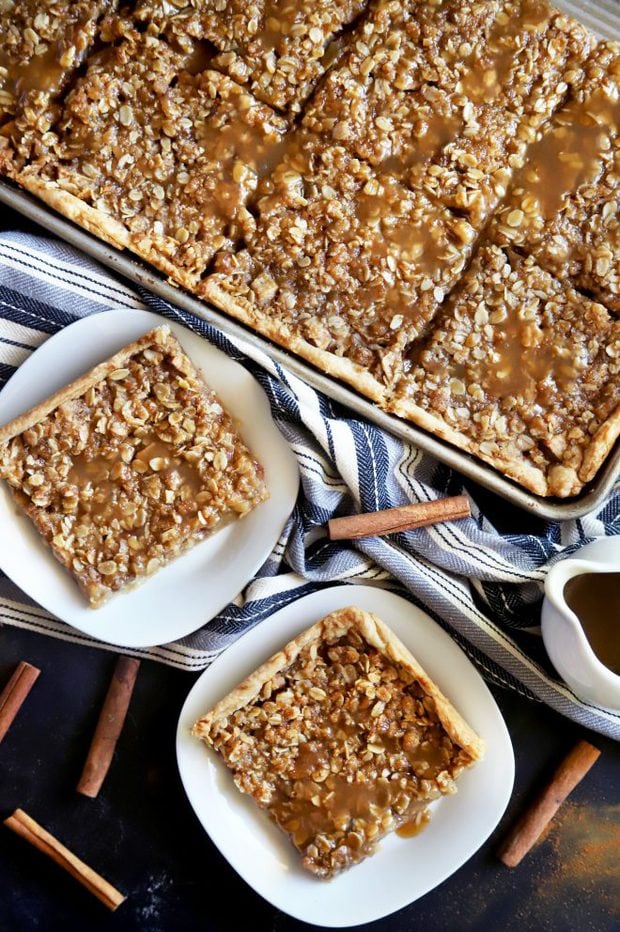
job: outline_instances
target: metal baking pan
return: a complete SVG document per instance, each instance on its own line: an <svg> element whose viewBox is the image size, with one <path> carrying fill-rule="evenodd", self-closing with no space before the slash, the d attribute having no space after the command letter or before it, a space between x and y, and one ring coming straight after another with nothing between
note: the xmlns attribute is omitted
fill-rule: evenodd
<svg viewBox="0 0 620 932"><path fill-rule="evenodd" d="M129 253L110 246L63 217L9 181L0 178L0 202L4 203L132 281L144 286L167 301L201 317L232 337L238 337L254 344L291 371L322 392L393 434L418 447L477 483L539 518L554 520L564 520L578 518L600 507L620 474L620 441L616 446L595 478L579 495L565 500L544 498L529 492L481 461L416 426L384 412L350 388L342 384L206 303L167 282L161 274Z"/></svg>
<svg viewBox="0 0 620 932"><path fill-rule="evenodd" d="M601 38L620 40L620 0L551 0L552 4L568 13Z"/></svg>

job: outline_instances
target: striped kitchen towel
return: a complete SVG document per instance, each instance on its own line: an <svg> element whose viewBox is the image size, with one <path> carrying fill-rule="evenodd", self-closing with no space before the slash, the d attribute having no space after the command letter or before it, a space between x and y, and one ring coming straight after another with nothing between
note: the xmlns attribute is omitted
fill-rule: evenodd
<svg viewBox="0 0 620 932"><path fill-rule="evenodd" d="M602 511L573 522L546 523L497 505L499 501L409 444L395 438L314 391L249 343L230 340L207 323L140 289L133 289L63 242L7 232L0 237L0 384L7 380L19 364L50 335L80 317L110 309L146 307L193 330L247 367L266 391L276 422L298 459L303 484L297 506L271 556L238 599L196 633L177 642L146 650L127 651L188 670L202 670L236 638L280 607L323 585L353 582L383 586L405 594L450 632L488 680L513 688L531 700L541 700L573 720L609 736L620 738L620 716L580 701L556 676L546 657L540 635L539 618L543 579L551 564L593 538L620 533L620 481ZM473 516L469 520L359 542L354 545L328 542L323 528L329 516L423 501L467 491L472 501ZM0 574L0 621L85 644L106 647L50 616ZM498 512L508 516L519 533L501 533L492 520Z"/></svg>

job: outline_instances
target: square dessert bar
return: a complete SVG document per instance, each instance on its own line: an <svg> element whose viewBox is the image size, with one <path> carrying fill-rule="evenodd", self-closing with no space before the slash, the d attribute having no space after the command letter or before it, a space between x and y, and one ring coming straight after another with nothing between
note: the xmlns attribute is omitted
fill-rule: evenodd
<svg viewBox="0 0 620 932"><path fill-rule="evenodd" d="M206 386L174 336L165 325L151 331L17 419L0 428L0 477L7 481L15 499L62 564L70 572L92 607L98 607L113 593L144 579L182 552L202 540L226 520L245 515L268 497L262 469L237 433L232 420L212 391Z"/></svg>
<svg viewBox="0 0 620 932"><path fill-rule="evenodd" d="M494 222L493 233L498 242L512 245L534 255L541 265L558 277L566 277L615 312L620 310L620 46L602 42L589 62L584 76L563 108L558 111L530 149L525 166L515 179L513 188Z"/></svg>
<svg viewBox="0 0 620 932"><path fill-rule="evenodd" d="M620 434L620 321L612 319L603 306L588 299L540 268L534 260L490 244L479 249L470 267L450 297L435 330L425 343L411 348L408 369L387 407L484 459L538 494L566 497L577 493L594 475Z"/></svg>
<svg viewBox="0 0 620 932"><path fill-rule="evenodd" d="M280 110L293 114L300 111L313 86L326 69L329 59L328 46L342 28L358 16L367 4L367 0L334 0L328 3L310 0L195 0L171 4L165 0L139 0L136 15L167 35L181 40L188 35L210 42L216 48L213 65L250 90L259 99Z"/></svg>
<svg viewBox="0 0 620 932"><path fill-rule="evenodd" d="M368 160L381 171L388 171L416 190L422 186L434 201L465 214L478 229L506 192L513 169L521 164L525 148L542 122L550 116L566 92L566 81L575 79L593 41L584 28L549 7L543 0L504 0L492 3L462 3L452 0L439 4L402 4L391 1L377 4L357 27L346 52L326 76L306 109L303 125L349 147L359 157Z"/></svg>
<svg viewBox="0 0 620 932"><path fill-rule="evenodd" d="M417 661L380 619L360 609L351 607L334 612L300 634L252 674L194 725L193 733L221 755L239 790L250 795L289 837L302 856L303 867L325 879L373 854L380 839L399 825L420 819L430 801L457 791L455 781L466 767L483 757L484 744L420 667Z"/></svg>
<svg viewBox="0 0 620 932"><path fill-rule="evenodd" d="M380 401L395 377L394 360L400 358L405 343L423 331L466 264L475 234L467 222L432 204L422 193L408 190L387 174L378 177L367 163L352 156L343 146L328 146L311 134L297 132L269 181L258 190L256 230L247 238L247 248L237 254L221 252L214 263L215 272L206 279L201 292L215 304L329 372L358 387L365 395Z"/></svg>
<svg viewBox="0 0 620 932"><path fill-rule="evenodd" d="M46 150L39 160L26 167L19 177L21 184L82 225L121 248L127 246L180 283L190 286L196 282L217 250L236 241L253 221L246 205L272 150L281 140L287 123L225 75L211 70L191 74L192 50L178 51L159 38L136 31L128 20L112 17L101 37L111 43L91 59L86 73L67 96L59 123L44 139Z"/></svg>

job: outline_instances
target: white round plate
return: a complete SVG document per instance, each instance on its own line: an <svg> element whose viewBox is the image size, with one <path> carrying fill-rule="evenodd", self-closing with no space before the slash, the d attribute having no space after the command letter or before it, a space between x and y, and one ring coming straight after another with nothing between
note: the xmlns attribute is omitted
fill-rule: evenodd
<svg viewBox="0 0 620 932"><path fill-rule="evenodd" d="M423 612L398 595L374 587L346 585L314 592L277 612L228 648L196 682L183 706L177 732L177 756L181 777L190 803L214 843L242 878L275 907L302 921L330 927L343 927L374 921L416 900L451 875L480 847L498 823L510 798L514 776L514 757L508 732L495 702L479 674L453 640ZM379 615L405 644L474 729L486 740L486 757L462 775L458 782L458 794L433 802L431 822L419 836L407 839L392 834L383 840L376 854L329 882L319 880L302 868L299 856L288 839L250 799L238 792L224 763L189 732L192 724L266 659L304 629L331 611L353 604Z"/></svg>
<svg viewBox="0 0 620 932"><path fill-rule="evenodd" d="M118 646L144 647L162 644L183 637L203 626L238 594L271 552L294 506L300 478L295 457L274 424L266 396L254 378L247 371L201 337L148 311L109 311L83 318L47 340L15 373L0 394L0 424L8 422L152 328L167 322L187 353L238 423L241 435L263 466L271 498L243 519L224 527L132 590L116 594L100 608L92 610L66 570L55 559L27 517L18 512L6 484L0 482L0 567L23 591L57 617L89 635Z"/></svg>

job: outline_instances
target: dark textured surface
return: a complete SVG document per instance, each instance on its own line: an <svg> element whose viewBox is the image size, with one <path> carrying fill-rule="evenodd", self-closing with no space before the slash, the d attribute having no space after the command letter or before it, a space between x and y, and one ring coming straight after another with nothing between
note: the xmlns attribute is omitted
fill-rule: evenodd
<svg viewBox="0 0 620 932"><path fill-rule="evenodd" d="M178 714L195 677L148 661L142 664L129 713L108 778L96 801L79 796L75 789L116 658L110 653L54 640L6 626L0 628L0 689L22 658L42 668L42 674L0 748L0 819L20 805L129 897L113 915L47 859L0 825L0 931L12 930L156 932L160 930L238 930L289 932L309 928L275 910L237 877L206 836L184 796L176 766L174 740ZM498 829L462 869L421 900L368 928L382 932L474 930L518 932L607 932L620 924L620 888L617 875L619 756L617 745L579 729L546 708L493 688L513 740L517 765L515 792ZM510 872L493 856L498 840L543 780L579 737L590 738L604 753L565 806L547 836L518 868ZM533 519L498 504L497 525L516 533ZM3 213L0 227L35 229Z"/></svg>
<svg viewBox="0 0 620 932"><path fill-rule="evenodd" d="M129 896L114 916L47 859L0 826L0 930L146 930L298 930L304 926L273 909L240 880L209 841L185 799L176 768L174 742L177 717L195 676L150 662L142 663L130 710L108 777L96 801L79 796L75 789L114 663L114 655L6 627L0 629L0 682L5 683L18 659L28 659L43 672L0 748L0 818L21 806ZM421 900L371 927L388 932L411 930L572 930L600 932L614 928L612 879L600 871L600 859L592 856L593 847L608 839L617 814L618 748L610 742L590 736L604 754L571 798L571 814L587 825L577 838L564 819L518 868L510 872L493 856L497 841L538 785L582 732L550 711L511 694L495 691L513 740L517 762L516 788L508 810L495 834L459 872ZM577 858L583 847L584 863L577 872L561 870L560 857L566 860L566 847Z"/></svg>

